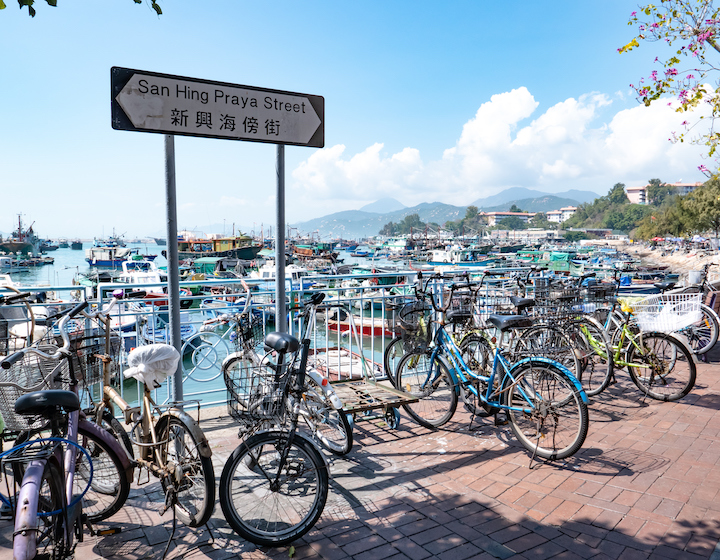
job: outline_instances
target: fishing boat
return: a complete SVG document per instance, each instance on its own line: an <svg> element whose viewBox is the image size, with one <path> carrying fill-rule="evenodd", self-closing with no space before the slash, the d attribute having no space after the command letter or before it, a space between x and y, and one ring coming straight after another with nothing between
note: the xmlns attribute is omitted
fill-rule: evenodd
<svg viewBox="0 0 720 560"><path fill-rule="evenodd" d="M178 233L178 255L180 259L185 259L201 257L230 257L253 261L263 247L262 244L256 243L248 236L242 235L224 236L212 234L207 235L203 238L197 237L191 232L186 231Z"/></svg>
<svg viewBox="0 0 720 560"><path fill-rule="evenodd" d="M131 260L154 260L158 255L140 255L138 249L114 245L108 242L96 241L93 246L85 250L86 260L91 266L100 267L121 268L124 261Z"/></svg>
<svg viewBox="0 0 720 560"><path fill-rule="evenodd" d="M73 250L82 250L83 248L83 242L80 240L73 240L70 244L70 248Z"/></svg>
<svg viewBox="0 0 720 560"><path fill-rule="evenodd" d="M311 286L314 282L304 279L311 273L307 268L294 264L289 264L285 266L285 273L286 285L288 281L293 289L303 289ZM268 260L260 267L255 271L251 271L248 278L262 280L265 282L259 285L260 289L273 289L276 276L276 269L274 261Z"/></svg>
<svg viewBox="0 0 720 560"><path fill-rule="evenodd" d="M8 238L4 239L0 238L0 250L9 253L17 253L26 254L31 253L36 254L40 254L40 240L35 234L32 227L34 222L27 228L23 228L21 215L18 215L18 227Z"/></svg>
<svg viewBox="0 0 720 560"><path fill-rule="evenodd" d="M20 264L20 262L15 258L7 256L0 256L0 269L3 273L7 273L28 272L30 268L26 265Z"/></svg>
<svg viewBox="0 0 720 560"><path fill-rule="evenodd" d="M492 245L474 245L466 247L458 245L454 245L443 249L437 249L431 250L427 260L428 264L434 265L441 264L453 264L461 266L474 266L487 264L487 255L492 248Z"/></svg>
<svg viewBox="0 0 720 560"><path fill-rule="evenodd" d="M170 327L167 313L155 313L145 317L145 321L140 330L141 337L148 343L168 343L171 339ZM180 332L181 340L185 342L199 332L197 326L190 322L190 317L187 311L180 313Z"/></svg>

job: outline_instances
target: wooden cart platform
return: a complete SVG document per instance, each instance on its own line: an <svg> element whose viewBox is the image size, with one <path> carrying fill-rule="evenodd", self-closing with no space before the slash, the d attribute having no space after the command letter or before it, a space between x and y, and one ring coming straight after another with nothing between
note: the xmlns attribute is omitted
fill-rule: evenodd
<svg viewBox="0 0 720 560"><path fill-rule="evenodd" d="M359 414L366 419L383 417L388 424L390 428L396 428L401 420L397 408L402 405L417 402L418 398L387 385L381 384L373 380L361 379L354 380L335 381L331 383L336 393L343 402L343 411L355 420ZM379 411L373 415L371 411Z"/></svg>

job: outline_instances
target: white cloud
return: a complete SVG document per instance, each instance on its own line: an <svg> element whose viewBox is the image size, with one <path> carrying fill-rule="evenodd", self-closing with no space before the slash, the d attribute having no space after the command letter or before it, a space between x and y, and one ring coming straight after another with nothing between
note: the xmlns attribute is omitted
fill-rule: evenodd
<svg viewBox="0 0 720 560"><path fill-rule="evenodd" d="M560 102L536 116L539 104L525 86L492 96L463 127L455 145L445 150L440 160L424 162L418 150L410 147L391 155L383 154L383 144L377 143L354 155L345 154L345 146L337 145L315 152L294 170L292 188L313 199L313 204L328 208L348 208L348 201L364 203L391 196L408 205L439 199L462 206L511 186L522 186L554 193L573 188L606 193L617 181L632 185L656 177L669 182L685 176L686 180L703 180L696 168L702 161L703 148L686 143L674 144L668 141L673 131L682 131L681 123L684 117L662 99L649 107L640 105L619 111L607 120L602 119L611 108L612 100L605 94L592 93Z"/></svg>

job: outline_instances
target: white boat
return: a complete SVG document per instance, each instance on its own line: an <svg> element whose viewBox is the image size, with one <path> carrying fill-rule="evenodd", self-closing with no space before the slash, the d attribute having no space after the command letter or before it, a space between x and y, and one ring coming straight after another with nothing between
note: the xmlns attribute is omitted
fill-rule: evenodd
<svg viewBox="0 0 720 560"><path fill-rule="evenodd" d="M28 266L20 265L16 258L5 256L0 256L0 270L4 273L27 272L30 270Z"/></svg>
<svg viewBox="0 0 720 560"><path fill-rule="evenodd" d="M295 264L289 264L285 266L285 273L286 283L290 282L293 289L301 289L309 287L313 282L302 280L306 277L310 275L310 271L306 268ZM257 279L265 281L270 289L272 288L269 284L274 283L276 276L276 269L274 261L266 261L257 271L253 271L249 274L249 278L253 279Z"/></svg>

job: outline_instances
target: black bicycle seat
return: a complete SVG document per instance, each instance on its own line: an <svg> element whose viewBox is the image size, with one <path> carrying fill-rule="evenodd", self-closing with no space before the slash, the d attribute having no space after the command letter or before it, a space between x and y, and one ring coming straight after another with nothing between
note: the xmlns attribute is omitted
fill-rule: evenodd
<svg viewBox="0 0 720 560"><path fill-rule="evenodd" d="M25 394L19 397L15 403L14 408L16 413L22 415L40 415L50 419L55 413L58 406L68 412L79 410L80 406L79 398L74 392L66 390L45 390Z"/></svg>
<svg viewBox="0 0 720 560"><path fill-rule="evenodd" d="M535 300L532 298L525 298L518 296L510 296L510 301L517 309L521 311L526 308L531 307L535 305Z"/></svg>
<svg viewBox="0 0 720 560"><path fill-rule="evenodd" d="M264 345L277 352L294 352L298 350L300 345L298 339L287 333L279 332L270 332L265 338Z"/></svg>
<svg viewBox="0 0 720 560"><path fill-rule="evenodd" d="M664 281L660 282L654 283L654 286L662 291L669 290L667 289L671 289L678 283L675 281Z"/></svg>
<svg viewBox="0 0 720 560"><path fill-rule="evenodd" d="M505 331L512 328L524 328L532 326L532 320L530 317L523 315L504 315L490 314L487 320L489 322L501 331Z"/></svg>

